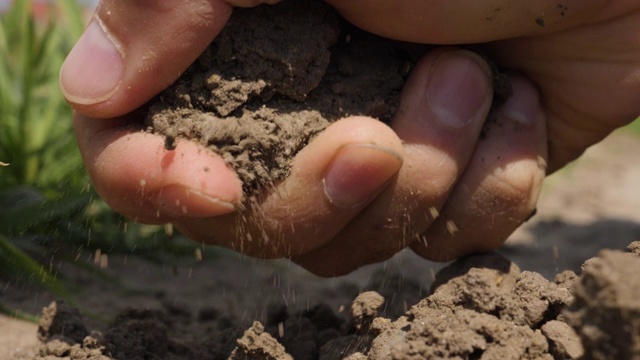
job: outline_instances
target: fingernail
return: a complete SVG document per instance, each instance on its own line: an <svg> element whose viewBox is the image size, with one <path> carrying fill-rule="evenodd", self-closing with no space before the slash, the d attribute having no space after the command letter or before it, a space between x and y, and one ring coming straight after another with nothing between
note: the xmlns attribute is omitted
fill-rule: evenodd
<svg viewBox="0 0 640 360"><path fill-rule="evenodd" d="M122 54L112 40L105 32L99 20L95 18L86 29L67 57L61 68L60 75L60 87L67 100L74 103L88 105L104 101L111 97L118 87L123 76L124 68Z"/></svg>
<svg viewBox="0 0 640 360"><path fill-rule="evenodd" d="M444 124L455 128L460 128L469 124L485 102L490 90L491 77L489 67L467 51L455 51L442 54L432 70L427 90L427 97L432 109Z"/></svg>
<svg viewBox="0 0 640 360"><path fill-rule="evenodd" d="M504 117L526 126L532 125L541 112L541 106L539 100L538 93L534 86L517 76L510 76L513 89L513 94L500 109Z"/></svg>
<svg viewBox="0 0 640 360"><path fill-rule="evenodd" d="M224 215L232 212L236 210L235 204L207 195L197 190L187 188L181 185L171 185L163 188L159 191L156 200L161 212L165 214L181 217L210 217Z"/></svg>
<svg viewBox="0 0 640 360"><path fill-rule="evenodd" d="M332 161L327 170L323 181L325 193L330 202L339 207L354 207L364 204L374 196L399 170L402 164L402 157L394 151L372 144L355 144L342 147Z"/></svg>

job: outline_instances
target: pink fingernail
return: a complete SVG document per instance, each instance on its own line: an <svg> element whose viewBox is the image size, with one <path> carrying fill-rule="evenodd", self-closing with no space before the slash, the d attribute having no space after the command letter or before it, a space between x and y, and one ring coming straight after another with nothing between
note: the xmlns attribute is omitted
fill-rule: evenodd
<svg viewBox="0 0 640 360"><path fill-rule="evenodd" d="M510 78L513 89L513 94L500 109L506 118L526 126L532 125L539 117L541 113L541 107L537 89L520 77L512 75Z"/></svg>
<svg viewBox="0 0 640 360"><path fill-rule="evenodd" d="M428 84L427 95L430 105L441 121L449 126L456 128L464 127L472 121L483 104L490 90L490 77L486 65L480 64L478 60L463 51L447 52L441 55L432 71L432 76Z"/></svg>
<svg viewBox="0 0 640 360"><path fill-rule="evenodd" d="M401 157L394 152L372 144L358 145L346 145L340 150L328 168L324 180L324 187L325 193L330 202L340 207L354 207L363 204L373 196L393 175L397 173L402 163Z"/></svg>
<svg viewBox="0 0 640 360"><path fill-rule="evenodd" d="M118 87L124 74L124 65L122 55L113 41L105 32L98 18L94 19L87 28L67 57L60 70L60 87L67 100L73 103L89 105L104 101L111 97Z"/></svg>

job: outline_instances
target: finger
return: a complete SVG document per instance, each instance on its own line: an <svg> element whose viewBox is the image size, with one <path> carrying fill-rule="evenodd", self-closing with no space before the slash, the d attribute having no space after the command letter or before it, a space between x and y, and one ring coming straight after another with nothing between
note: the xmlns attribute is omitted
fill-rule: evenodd
<svg viewBox="0 0 640 360"><path fill-rule="evenodd" d="M149 223L160 223L170 221L176 218L193 217L217 216L235 211L242 198L241 184L235 173L220 157L189 141L178 141L175 151L166 151L162 137L144 132L130 125L132 115L114 119L91 119L76 113L74 122L79 148L90 176L97 191L106 202L115 210L138 221Z"/></svg>
<svg viewBox="0 0 640 360"><path fill-rule="evenodd" d="M74 108L88 116L106 118L120 116L138 107L172 83L202 52L223 27L231 13L231 6L222 0L170 1L116 0L102 0L85 31L63 64L60 74L60 86L64 95Z"/></svg>
<svg viewBox="0 0 640 360"><path fill-rule="evenodd" d="M333 6L347 19L356 25L366 30L383 36L401 40L437 44L450 44L475 43L528 35L565 28L587 20L597 15L602 16L601 10L608 2L604 0L569 0L561 2L554 0L522 1L514 2L510 0L454 0L450 1L430 0L411 0L399 1L377 0L325 0Z"/></svg>
<svg viewBox="0 0 640 360"><path fill-rule="evenodd" d="M282 183L273 188L264 200L240 214L212 219L191 220L175 223L179 229L198 241L229 247L248 255L262 258L285 257L309 251L329 240L387 185L400 169L402 162L402 144L390 128L373 118L353 117L341 120L331 125L299 153L293 162L291 175Z"/></svg>
<svg viewBox="0 0 640 360"><path fill-rule="evenodd" d="M514 230L528 218L534 209L545 173L546 145L545 117L535 88L528 80L512 74L511 79L514 94L494 115L485 126L483 139L479 141L473 156L464 174L452 192L436 221L428 228L421 241L413 244L412 249L420 255L428 259L438 261L447 261L470 253L491 251L501 245Z"/></svg>
<svg viewBox="0 0 640 360"><path fill-rule="evenodd" d="M317 275L330 276L345 274L360 266L385 260L417 239L433 220L431 213L442 206L470 158L492 100L492 92L489 67L480 57L468 51L457 51L453 49L440 49L429 54L417 64L403 91L400 107L391 126L404 142L405 161L394 186L387 189L328 244L314 251L292 259Z"/></svg>

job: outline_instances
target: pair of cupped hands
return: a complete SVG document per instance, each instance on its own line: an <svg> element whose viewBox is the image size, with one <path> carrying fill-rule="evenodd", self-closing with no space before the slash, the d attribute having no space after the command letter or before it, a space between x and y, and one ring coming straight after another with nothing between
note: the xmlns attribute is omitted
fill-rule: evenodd
<svg viewBox="0 0 640 360"><path fill-rule="evenodd" d="M147 223L171 223L195 241L228 247L259 258L287 257L318 275L342 275L360 266L384 260L406 247L430 260L445 260L498 247L534 210L544 177L578 157L585 149L640 115L640 3L636 0L542 0L530 1L494 0L326 0L348 20L366 30L392 39L441 45L472 44L506 70L514 94L489 117L493 93L490 67L479 54L453 46L442 46L426 54L413 69L402 94L400 107L390 127L367 117L348 117L331 125L295 157L290 177L274 187L257 207L244 208L240 180L220 157L187 140L178 140L175 151L166 151L162 137L141 131L141 116L133 111L172 83L189 66L223 28L234 6L253 6L278 0L208 0L174 1L102 0L85 32L61 68L61 90L75 109L75 131L84 162L99 194L114 209L135 220Z"/></svg>

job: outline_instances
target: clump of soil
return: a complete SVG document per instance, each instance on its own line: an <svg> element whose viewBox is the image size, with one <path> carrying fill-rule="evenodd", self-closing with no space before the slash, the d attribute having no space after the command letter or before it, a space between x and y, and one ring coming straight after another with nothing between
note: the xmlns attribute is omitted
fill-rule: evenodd
<svg viewBox="0 0 640 360"><path fill-rule="evenodd" d="M349 115L367 115L388 122L397 110L400 91L412 65L424 51L424 47L386 40L358 30L340 18L332 8L319 1L285 1L277 5L235 10L229 22L211 45L174 85L159 95L150 106L146 124L151 131L165 136L167 148L172 149L176 138L187 138L203 144L222 156L239 173L246 194L251 195L281 180L288 175L291 158L331 122Z"/></svg>
<svg viewBox="0 0 640 360"><path fill-rule="evenodd" d="M592 359L635 359L640 358L640 276L640 265L638 248L640 241L632 244L628 249L636 254L611 251L603 251L600 256L587 261L583 266L583 274L575 289L575 300L571 307L565 312L566 321L574 327L582 339L586 351Z"/></svg>
<svg viewBox="0 0 640 360"><path fill-rule="evenodd" d="M470 256L455 262L438 273L431 294L395 320L380 316L378 312L383 306L385 298L374 292L363 292L353 301L351 318L339 317L331 308L322 304L296 314L289 314L286 307L273 306L262 323L256 321L244 332L238 322L202 310L198 316L193 316L189 310L169 305L163 310L128 309L121 313L104 333L87 332L79 314L60 303L45 308L39 338L44 342L38 358L45 359L69 358L74 359L268 359L280 360L297 359L549 359L628 359L640 357L640 277L640 258L638 254L609 250L586 262L580 277L570 271L558 274L552 283L537 273L519 270L517 266L505 258L495 254ZM185 333L181 329L196 321L212 322L211 332L200 337ZM634 242L628 249L634 252L640 246Z"/></svg>
<svg viewBox="0 0 640 360"><path fill-rule="evenodd" d="M90 333L82 322L82 318L79 310L69 306L62 302L58 303L53 303L43 309L38 328L38 336L39 340L43 341L55 336L60 336L68 339L74 342L81 342Z"/></svg>
<svg viewBox="0 0 640 360"><path fill-rule="evenodd" d="M264 331L264 328L260 322L255 322L237 342L238 346L234 349L229 358L231 360L279 360L292 360L291 355L287 354L283 346L268 333Z"/></svg>
<svg viewBox="0 0 640 360"><path fill-rule="evenodd" d="M389 123L398 108L401 89L414 64L431 46L405 43L382 38L357 29L339 16L337 12L323 2L286 0L277 5L235 10L227 25L195 63L170 87L154 99L149 105L146 121L148 131L165 136L165 148L173 150L177 138L185 138L198 142L219 154L236 170L242 182L245 194L252 198L287 176L292 158L330 123L350 115L365 115ZM511 87L506 77L494 66L494 107L503 103L511 94Z"/></svg>

